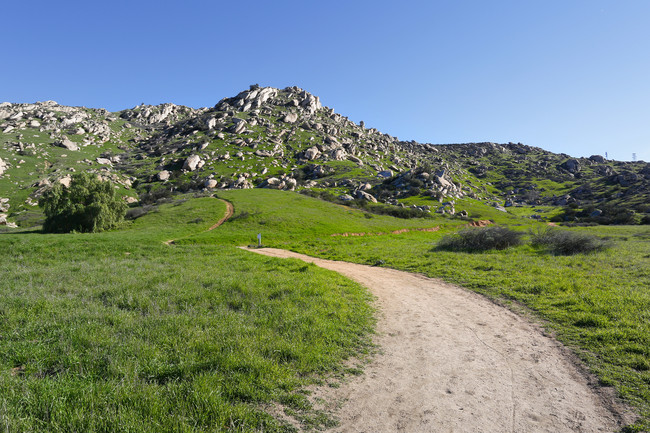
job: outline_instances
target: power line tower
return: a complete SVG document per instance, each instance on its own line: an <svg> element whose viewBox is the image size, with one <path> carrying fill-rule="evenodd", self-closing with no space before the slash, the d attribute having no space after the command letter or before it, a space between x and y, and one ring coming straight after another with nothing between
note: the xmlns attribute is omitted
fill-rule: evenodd
<svg viewBox="0 0 650 433"><path fill-rule="evenodd" d="M632 159L635 163L637 159L636 154L637 153L633 153L632 155Z"/></svg>

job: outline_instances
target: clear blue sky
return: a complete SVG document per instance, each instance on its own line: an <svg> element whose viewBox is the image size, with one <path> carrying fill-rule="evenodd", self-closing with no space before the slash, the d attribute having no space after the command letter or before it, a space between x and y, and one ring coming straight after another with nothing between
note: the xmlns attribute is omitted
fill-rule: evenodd
<svg viewBox="0 0 650 433"><path fill-rule="evenodd" d="M621 160L642 159L650 162L650 0L581 0L507 1L464 0L394 1L196 1L38 1L9 1L2 5L2 42L0 52L0 101L31 102L51 99L66 105L82 105L115 111L139 104L177 103L194 107L211 106L224 97L233 96L253 83L281 88L296 85L320 97L323 103L353 120L403 139L434 143L452 143L476 141L518 142L576 156L608 153L609 157Z"/></svg>

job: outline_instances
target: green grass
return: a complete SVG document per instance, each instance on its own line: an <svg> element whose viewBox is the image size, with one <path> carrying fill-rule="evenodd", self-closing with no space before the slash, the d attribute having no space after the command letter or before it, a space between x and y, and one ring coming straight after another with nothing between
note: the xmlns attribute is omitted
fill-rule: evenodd
<svg viewBox="0 0 650 433"><path fill-rule="evenodd" d="M204 198L161 205L156 212L143 216L125 230L91 235L43 235L39 233L0 234L1 249L2 299L0 315L0 426L8 431L288 431L294 429L263 411L265 406L274 403L289 408L310 422L332 423L310 409L304 386L344 370L342 361L368 349L372 318L367 291L340 276L300 261L265 258L227 245L165 245L160 241L204 230L223 215L224 204L214 199Z"/></svg>
<svg viewBox="0 0 650 433"><path fill-rule="evenodd" d="M10 425L14 431L149 431L292 431L262 410L268 405L278 403L301 414L305 423L332 423L309 409L304 386L343 371L342 360L366 350L372 321L368 295L360 287L337 275L297 261L263 258L234 248L238 245L256 244L260 232L264 244L326 258L386 266L421 273L463 285L514 308L525 305L555 335L582 358L604 386L612 386L641 413L641 420L629 431L650 429L650 233L646 227L596 227L569 230L610 237L614 244L610 250L572 256L554 256L529 244L480 254L437 250L437 240L464 227L465 221L443 217L406 220L366 213L294 193L258 189L219 191L219 196L234 203L236 216L214 231L206 230L224 214L224 203L209 197L167 203L116 232L88 235L0 234L3 301L0 308L0 425ZM544 225L491 210L467 199L455 206L495 217L498 223L523 231ZM440 232L421 232L413 229L438 227ZM364 236L332 236L347 232L368 234ZM175 238L173 247L161 244ZM412 231L389 234L404 228Z"/></svg>
<svg viewBox="0 0 650 433"><path fill-rule="evenodd" d="M320 239L311 243L292 242L280 246L300 252L332 259L372 264L382 261L385 266L441 278L476 291L506 304L524 305L533 311L561 341L573 349L587 364L605 386L614 386L620 394L638 409L642 417L636 428L643 432L650 428L650 289L650 241L650 234L647 228L629 226L588 229L582 230L588 233L607 234L616 240L611 250L586 255L554 256L528 245L501 251L491 251L482 254L441 251L435 247L440 237L452 230L433 233L412 232L384 237Z"/></svg>
<svg viewBox="0 0 650 433"><path fill-rule="evenodd" d="M462 228L464 221L446 218L402 220L378 215L367 218L361 212L296 194L273 191L226 191L219 195L235 203L236 215L244 215L227 223L220 233L207 232L185 239L189 243L255 243L256 233L262 232L264 244L331 259L371 264L383 262L385 266L429 275L462 285L514 308L525 306L563 342L575 352L599 378L602 385L615 387L619 394L639 410L642 419L631 430L643 431L650 428L650 289L650 233L645 226L605 226L562 230L608 237L613 244L610 250L571 256L554 256L542 248L533 248L525 238L525 245L500 251L476 253L442 251L435 247L441 238ZM521 231L542 230L546 225L499 212L497 222ZM433 227L439 225L442 229L437 232L410 231L405 233L354 237L330 236L342 232L386 233L399 228Z"/></svg>

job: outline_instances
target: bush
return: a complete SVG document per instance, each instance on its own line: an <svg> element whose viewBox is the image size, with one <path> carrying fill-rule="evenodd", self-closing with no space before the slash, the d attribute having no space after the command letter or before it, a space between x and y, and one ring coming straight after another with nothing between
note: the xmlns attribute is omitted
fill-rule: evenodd
<svg viewBox="0 0 650 433"><path fill-rule="evenodd" d="M43 232L64 233L73 231L86 232L97 232L112 228L123 220L127 207L126 203L117 195L113 184L109 181L102 181L95 176L88 173L77 173L72 175L70 186L66 187L59 182L45 192L39 201L39 205L43 208L46 219L43 225Z"/></svg>
<svg viewBox="0 0 650 433"><path fill-rule="evenodd" d="M147 214L151 212L158 212L157 206L147 205L143 205L145 206L132 208L127 211L125 217L128 220L134 220Z"/></svg>
<svg viewBox="0 0 650 433"><path fill-rule="evenodd" d="M545 230L537 233L531 234L531 243L533 246L546 248L551 253L557 255L571 255L583 253L589 253L603 250L608 248L612 245L607 241L597 236L588 234L556 229L548 228Z"/></svg>
<svg viewBox="0 0 650 433"><path fill-rule="evenodd" d="M523 233L502 227L485 227L483 228L471 228L463 230L454 235L448 235L442 238L438 245L438 249L457 251L468 251L472 252L479 251L484 251L493 249L502 250L514 246L520 245Z"/></svg>

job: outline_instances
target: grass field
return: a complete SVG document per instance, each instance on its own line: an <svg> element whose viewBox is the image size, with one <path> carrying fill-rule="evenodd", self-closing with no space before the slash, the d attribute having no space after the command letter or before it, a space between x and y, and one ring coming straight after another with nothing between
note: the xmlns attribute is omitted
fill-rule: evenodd
<svg viewBox="0 0 650 433"><path fill-rule="evenodd" d="M342 360L368 350L372 319L368 295L361 287L331 272L301 262L276 260L247 253L229 245L166 246L161 241L204 230L224 214L225 205L211 197L165 205L138 220L127 230L98 234L42 235L38 233L0 234L1 249L2 299L0 311L0 429L11 432L26 431L290 431L294 430L263 411L269 404L281 404L307 423L326 424L333 421L311 411L303 390L308 383L325 380L328 375L345 373Z"/></svg>
<svg viewBox="0 0 650 433"><path fill-rule="evenodd" d="M120 231L89 235L0 234L3 301L0 306L0 426L15 431L289 431L291 427L271 417L263 408L279 403L309 424L328 425L331 421L309 409L303 386L344 371L342 360L368 350L373 313L365 290L337 275L300 262L259 257L234 248L239 245L256 244L260 232L264 244L327 258L386 266L421 273L457 283L509 305L527 307L584 360L604 385L615 387L643 416L630 432L650 429L650 234L644 226L575 228L613 238L613 249L588 255L554 256L527 244L508 250L476 254L436 250L438 239L463 227L466 222L441 216L408 220L369 214L297 194L268 190L220 191L219 196L235 204L235 216L216 230L206 231L226 210L222 202L209 197L163 204ZM538 223L504 214L497 220L525 232ZM415 229L441 227L434 233ZM169 247L161 242L172 239L176 242Z"/></svg>
<svg viewBox="0 0 650 433"><path fill-rule="evenodd" d="M650 428L650 228L641 226L606 226L570 229L610 238L613 244L612 249L587 255L555 256L526 244L512 249L482 253L470 253L441 251L434 248L441 237L462 228L464 221L445 218L403 220L377 215L368 218L361 212L291 194L261 191L247 192L233 191L220 194L233 202L240 213L250 212L245 218L237 218L226 225L228 234L210 232L188 238L188 242L213 242L254 243L255 232L262 232L265 245L288 249L324 258L391 267L441 278L474 290L507 305L524 306L532 311L559 339L576 352L599 378L602 385L615 387L620 394L640 411L642 419L632 430L644 431ZM544 226L529 220L515 220L505 213L500 221L522 231L536 230ZM441 226L437 232L410 231L398 234L388 233L399 228L411 228ZM343 232L387 233L373 236L331 236ZM263 196L273 197L264 201Z"/></svg>

